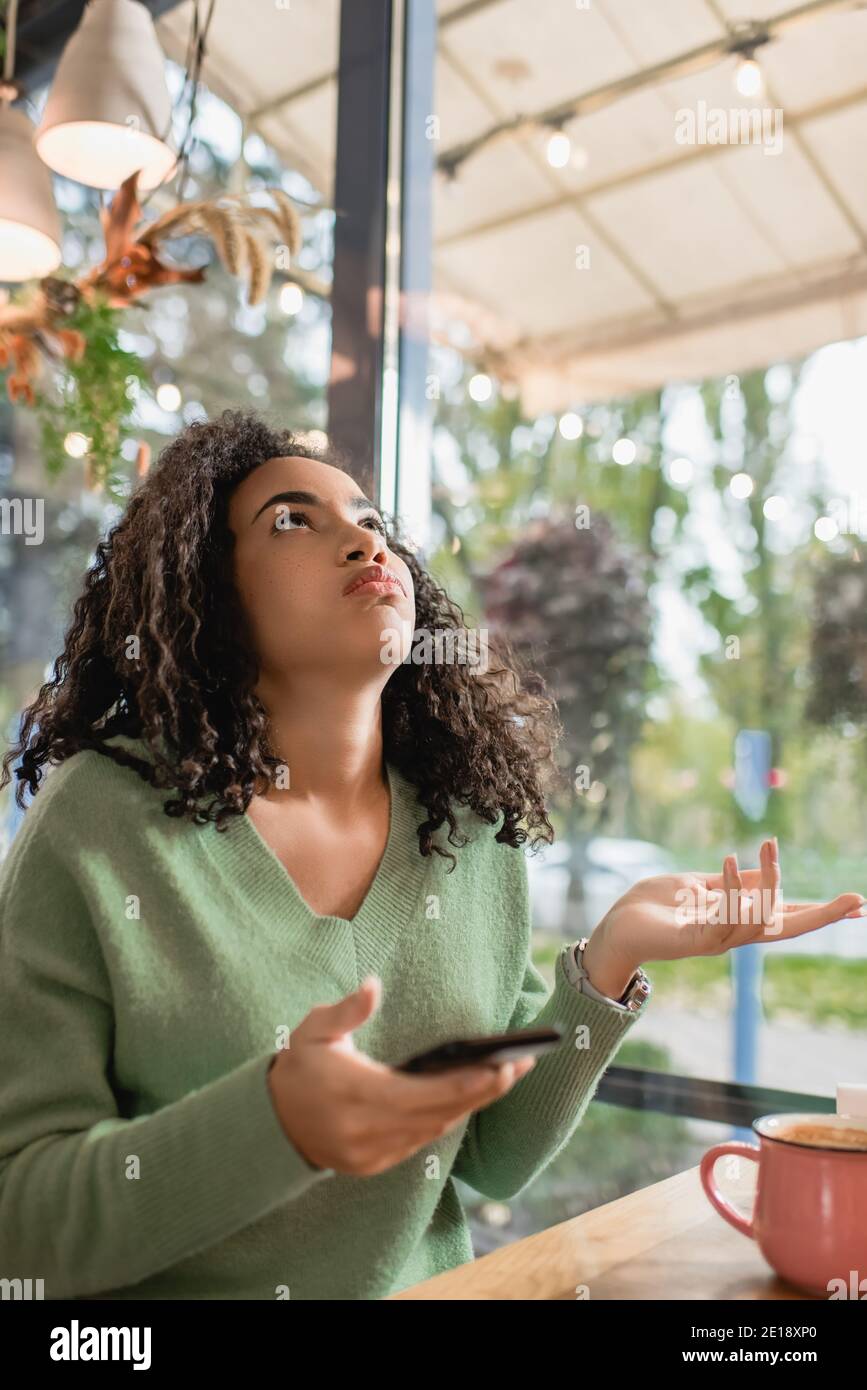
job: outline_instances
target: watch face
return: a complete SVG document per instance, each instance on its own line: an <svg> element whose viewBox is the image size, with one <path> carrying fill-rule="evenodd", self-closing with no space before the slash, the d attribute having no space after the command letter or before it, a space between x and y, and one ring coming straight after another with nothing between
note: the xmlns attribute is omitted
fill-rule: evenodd
<svg viewBox="0 0 867 1390"><path fill-rule="evenodd" d="M650 996L651 990L649 981L642 971L631 991L631 997L638 1008L642 1007L646 1000Z"/></svg>

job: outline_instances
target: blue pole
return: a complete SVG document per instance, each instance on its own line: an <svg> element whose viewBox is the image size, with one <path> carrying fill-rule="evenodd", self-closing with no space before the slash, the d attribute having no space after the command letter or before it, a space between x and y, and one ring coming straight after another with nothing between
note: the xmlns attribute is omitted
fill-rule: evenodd
<svg viewBox="0 0 867 1390"><path fill-rule="evenodd" d="M733 949L731 955L735 998L733 1046L734 1054L734 1078L737 1083L756 1084L758 1035L761 1019L761 984L763 969L763 953L760 945L755 943ZM734 1127L733 1137L748 1142L754 1139L754 1133L750 1128Z"/></svg>

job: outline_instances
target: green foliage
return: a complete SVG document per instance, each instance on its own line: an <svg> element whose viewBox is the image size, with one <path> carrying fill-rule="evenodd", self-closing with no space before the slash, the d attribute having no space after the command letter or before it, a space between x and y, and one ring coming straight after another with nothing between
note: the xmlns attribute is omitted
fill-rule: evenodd
<svg viewBox="0 0 867 1390"><path fill-rule="evenodd" d="M705 559L683 572L682 586L718 638L718 645L701 656L700 668L722 714L730 718L732 736L740 728L766 729L771 735L773 764L780 765L786 751L802 735L804 698L801 677L806 660L810 629L808 604L792 602L792 595L810 588L812 565L809 546L778 547L774 542L773 523L763 514L766 500L777 493L797 502L799 487L794 481L786 454L793 427L792 410L801 367L795 365L785 401L770 398L765 369L703 383L700 391L708 426L718 451L711 478L717 493L717 531L734 554L738 583L727 585ZM787 833L786 799L771 794L764 828L779 834ZM744 472L754 481L750 497L739 500L729 490L733 473ZM731 800L731 824L736 840L751 835L753 827Z"/></svg>
<svg viewBox="0 0 867 1390"><path fill-rule="evenodd" d="M721 770L729 768L735 725L722 711L712 719L700 719L691 714L687 701L672 696L668 719L646 721L630 762L634 792L632 822L637 837L663 844L681 857L682 868L688 867L684 854L694 853L699 846L727 843L725 852L731 851L732 793L721 777ZM698 867L718 866L713 854L701 853Z"/></svg>
<svg viewBox="0 0 867 1390"><path fill-rule="evenodd" d="M69 432L79 432L91 441L88 453L93 483L105 485L108 496L122 501L123 474L116 471L123 440L133 437L132 420L136 389L149 383L148 373L138 357L120 346L118 333L130 310L112 307L102 299L91 304L82 299L63 326L82 332L88 345L80 361L65 359L58 380L36 391L36 409L39 417L45 469L53 477L65 471L70 461L63 444Z"/></svg>
<svg viewBox="0 0 867 1390"><path fill-rule="evenodd" d="M867 959L846 959L833 956L773 956L773 948L769 948L766 956L763 1001L766 1018L783 1017L822 1026L829 1023L859 1031L867 1030ZM851 924L853 931L863 930L863 925L854 919Z"/></svg>
<svg viewBox="0 0 867 1390"><path fill-rule="evenodd" d="M805 1028L826 1026L830 1022L857 1031L867 1030L867 960L829 956L792 954L769 944L765 949L761 993L763 1014L766 1020L782 1019L803 1024ZM722 956L688 958L683 960L647 962L646 967L653 984L653 1002L717 1012L720 1018L727 1017L734 1003L731 975L733 961L730 953ZM857 932L859 924L853 920L852 929Z"/></svg>

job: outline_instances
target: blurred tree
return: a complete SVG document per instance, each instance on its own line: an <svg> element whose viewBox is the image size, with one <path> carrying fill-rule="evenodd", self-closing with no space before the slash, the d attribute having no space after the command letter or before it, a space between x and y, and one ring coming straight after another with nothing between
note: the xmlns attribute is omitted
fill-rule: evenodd
<svg viewBox="0 0 867 1390"><path fill-rule="evenodd" d="M431 558L431 567L468 614L490 613L488 580L510 546L521 552L521 537L545 536L536 548L553 604L564 604L563 624L556 629L540 609L543 645L553 639L559 674L555 693L570 706L560 713L571 732L571 746L563 752L571 767L593 761L594 796L571 809L557 831L574 835L580 856L592 823L624 828L636 816L635 789L628 772L630 752L638 733L643 695L657 691L667 683L650 650L653 616L648 594L665 561L657 545L655 519L663 505L677 518L687 515L688 498L670 485L662 466L663 396L656 391L611 404L594 405L583 412L580 437L565 439L553 415L532 420L523 414L519 398L495 390L487 402L474 401L468 389L473 369L453 353L434 354L435 380L449 382L438 399L435 419L432 505L439 543ZM623 467L612 459L614 442L626 438L635 443L635 464ZM504 623L522 645L533 628L530 613L523 615L520 634L512 631L512 611ZM640 660L627 659L614 685L615 667L623 648L642 654ZM623 583L623 592L604 594L598 586L604 573L611 585ZM603 690L616 708L601 709ZM625 723L627 707L634 724L627 737ZM553 548L556 542L565 548L561 557ZM590 525L578 530L583 515ZM611 726L599 723L610 713Z"/></svg>
<svg viewBox="0 0 867 1390"><path fill-rule="evenodd" d="M854 552L830 556L817 577L814 598L810 652L810 692L807 705L807 716L819 725L838 726L842 723L867 728L867 576L860 549Z"/></svg>
<svg viewBox="0 0 867 1390"><path fill-rule="evenodd" d="M583 922L583 880L586 869L586 839L621 809L630 790L629 755L640 731L645 677L648 663L651 618L646 589L646 562L633 548L621 542L605 516L582 515L580 528L573 518L535 521L502 559L474 579L482 598L484 623L506 632L518 651L541 674L555 695L564 730L558 758L577 794L563 808L566 838L572 847L572 869L569 893L570 930L591 930L595 924Z"/></svg>

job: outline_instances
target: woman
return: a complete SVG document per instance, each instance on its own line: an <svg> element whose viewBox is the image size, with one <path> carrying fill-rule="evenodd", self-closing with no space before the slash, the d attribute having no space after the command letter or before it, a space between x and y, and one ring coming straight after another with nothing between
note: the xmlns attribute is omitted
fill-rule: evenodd
<svg viewBox="0 0 867 1390"><path fill-rule="evenodd" d="M582 953L563 947L552 995L532 963L524 840L553 838L542 794L559 728L553 705L512 658L486 671L456 660L414 660L413 633L462 632L461 616L336 460L238 410L191 426L169 444L109 538L98 546L53 676L27 711L3 771L20 754L19 795L54 764L47 786L35 798L1 871L0 1236L4 1277L43 1278L46 1298L379 1298L473 1257L454 1177L503 1200L528 1185L568 1141L638 1011L645 960L721 952L776 928L790 936L856 912L861 895L744 923L740 890L778 891L776 846L764 846L761 871L740 877L732 860L721 877L674 876L641 882L605 916ZM556 1022L566 1030L560 1046L538 1059L426 1077L397 1072L400 1062L447 1039Z"/></svg>

